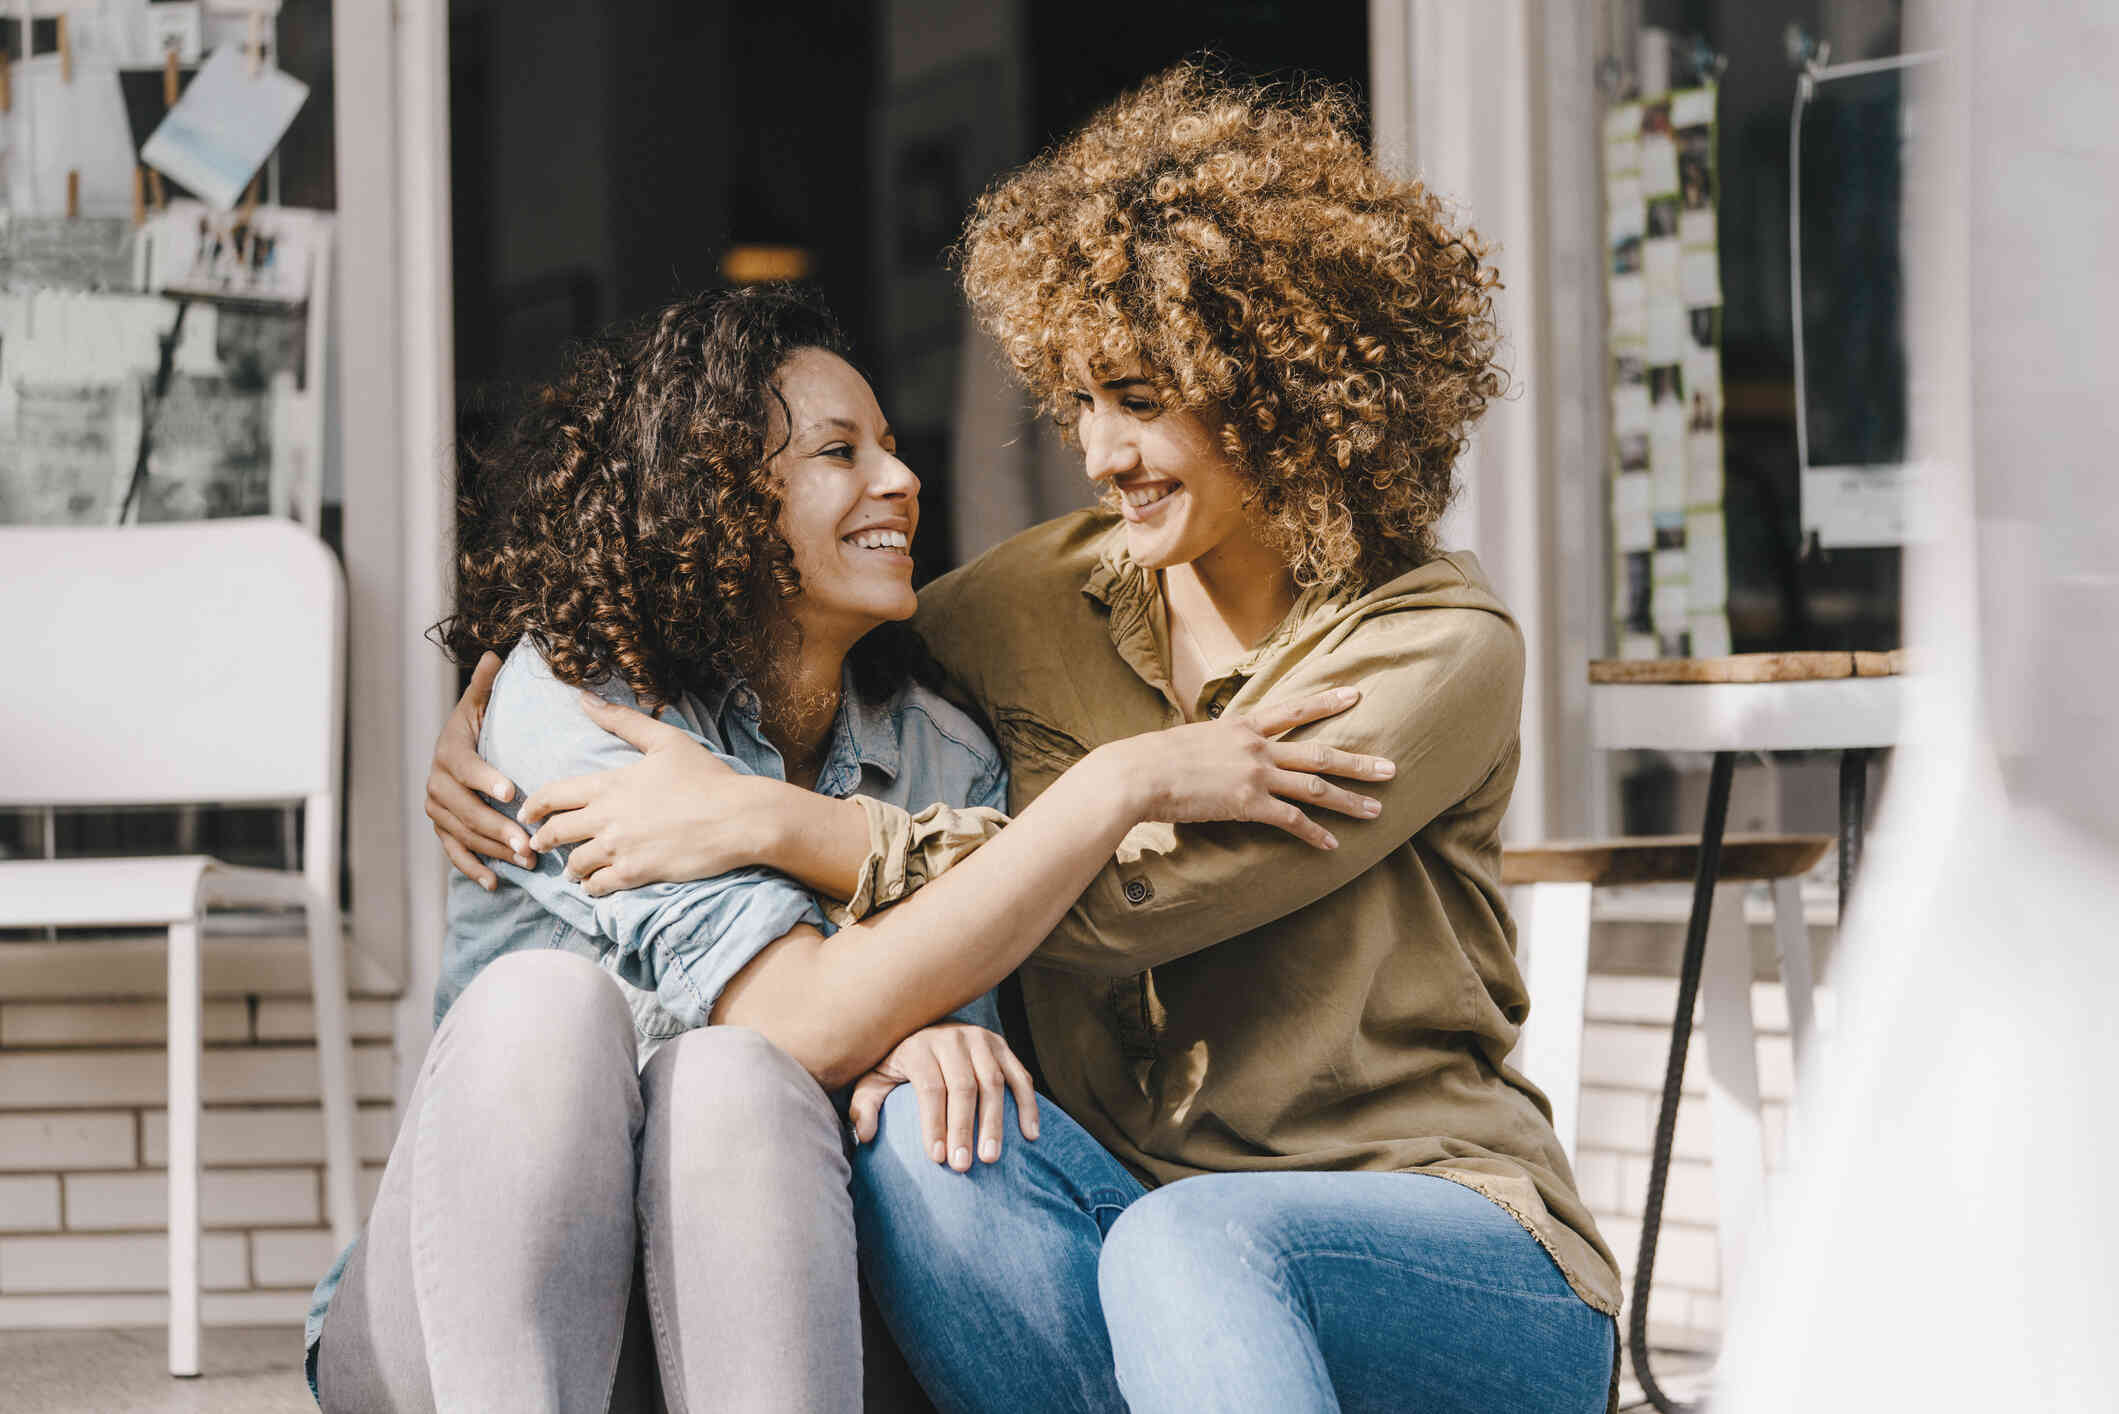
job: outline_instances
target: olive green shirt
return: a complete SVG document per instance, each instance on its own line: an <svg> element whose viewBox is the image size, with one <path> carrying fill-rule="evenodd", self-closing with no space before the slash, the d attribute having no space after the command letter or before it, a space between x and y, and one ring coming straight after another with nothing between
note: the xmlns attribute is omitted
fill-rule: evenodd
<svg viewBox="0 0 2119 1414"><path fill-rule="evenodd" d="M1340 848L1322 852L1276 829L1244 823L1138 827L1020 972L1033 1041L1053 1099L1149 1184L1207 1172L1418 1169L1466 1184L1506 1209L1543 1244L1585 1302L1615 1314L1621 1297L1615 1266L1575 1188L1543 1095L1505 1062L1529 1008L1500 881L1500 827L1517 771L1523 652L1520 633L1468 554L1446 554L1358 598L1307 591L1268 638L1202 689L1197 714L1218 716L1340 685L1363 689L1355 709L1291 734L1397 762L1393 781L1360 786L1383 802L1378 819L1327 818ZM1131 562L1114 516L1086 510L1028 530L924 589L916 625L955 685L993 721L1011 766L1010 809L1020 812L1093 745L1178 724L1159 578ZM928 851L960 833L923 816L922 841L876 841Z"/></svg>

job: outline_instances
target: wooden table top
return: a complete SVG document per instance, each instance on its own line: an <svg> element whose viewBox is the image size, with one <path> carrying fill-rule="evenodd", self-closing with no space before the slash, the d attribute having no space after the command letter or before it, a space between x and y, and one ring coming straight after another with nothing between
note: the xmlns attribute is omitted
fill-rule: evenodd
<svg viewBox="0 0 2119 1414"><path fill-rule="evenodd" d="M1704 658L1619 659L1591 660L1588 680L1593 684L1655 685L1802 682L1896 676L1905 672L1903 649L1886 652L1848 651L1743 654Z"/></svg>

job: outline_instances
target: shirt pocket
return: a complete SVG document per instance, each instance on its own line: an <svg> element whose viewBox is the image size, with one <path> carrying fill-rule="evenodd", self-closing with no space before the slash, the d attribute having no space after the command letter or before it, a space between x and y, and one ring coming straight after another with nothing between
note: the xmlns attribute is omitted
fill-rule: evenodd
<svg viewBox="0 0 2119 1414"><path fill-rule="evenodd" d="M1027 801L1088 753L1088 748L1078 739L1030 712L1018 707L1000 707L995 712L995 726L1015 784L1016 799Z"/></svg>

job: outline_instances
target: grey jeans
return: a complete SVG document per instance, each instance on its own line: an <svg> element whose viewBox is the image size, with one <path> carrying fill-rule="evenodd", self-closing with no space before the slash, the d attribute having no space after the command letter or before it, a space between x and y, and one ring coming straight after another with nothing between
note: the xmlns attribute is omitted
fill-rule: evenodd
<svg viewBox="0 0 2119 1414"><path fill-rule="evenodd" d="M634 1028L619 991L593 963L560 951L524 951L487 965L448 1012L426 1056L365 1232L350 1261L324 1327L317 1373L326 1414L414 1411L859 1410L861 1401L861 1336L848 1172L837 1116L812 1076L755 1031L718 1027L684 1033L636 1072Z"/></svg>

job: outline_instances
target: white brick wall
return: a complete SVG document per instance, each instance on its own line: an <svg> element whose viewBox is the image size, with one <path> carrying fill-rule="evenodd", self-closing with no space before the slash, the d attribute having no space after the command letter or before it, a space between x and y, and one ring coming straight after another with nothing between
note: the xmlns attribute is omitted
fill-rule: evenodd
<svg viewBox="0 0 2119 1414"><path fill-rule="evenodd" d="M1638 1249L1658 1101L1668 1050L1677 983L1673 977L1591 976L1586 1001L1577 1177L1583 1196L1620 1265L1629 1299ZM1696 1024L1688 1055L1657 1252L1650 1323L1674 1339L1711 1338L1721 1329L1722 1312L1710 1109L1706 1094L1705 1044ZM1794 1069L1783 994L1778 983L1761 982L1753 990L1768 1171L1779 1162ZM1820 1011L1828 1011L1828 997L1819 996Z"/></svg>
<svg viewBox="0 0 2119 1414"><path fill-rule="evenodd" d="M0 1002L0 1328L158 1324L166 1319L166 1012L159 1000L43 999ZM323 1217L324 1131L318 1098L313 1005L305 998L213 997L206 1000L202 1182L204 1317L212 1323L289 1322L302 1318L310 1288L336 1253ZM395 1132L392 1002L360 998L352 1007L361 1210L371 1202Z"/></svg>

